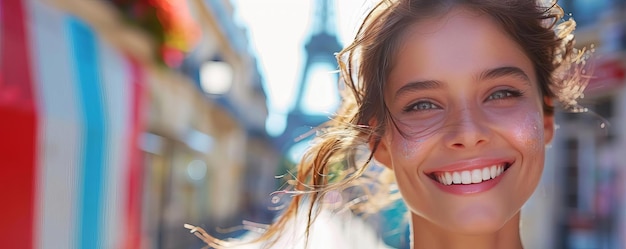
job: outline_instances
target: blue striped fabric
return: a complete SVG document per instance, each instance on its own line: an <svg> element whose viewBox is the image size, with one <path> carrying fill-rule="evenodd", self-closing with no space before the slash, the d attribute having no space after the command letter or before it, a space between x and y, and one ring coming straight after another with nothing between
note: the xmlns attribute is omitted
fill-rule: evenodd
<svg viewBox="0 0 626 249"><path fill-rule="evenodd" d="M76 228L77 248L86 249L104 248L102 236L103 207L105 177L104 160L106 153L106 120L103 102L103 96L100 76L97 38L91 29L79 20L73 17L67 22L70 39L73 49L73 60L75 71L75 79L79 101L82 105L82 117L84 121L84 128L82 132L82 143L83 155L81 168L82 188L78 194L78 223Z"/></svg>

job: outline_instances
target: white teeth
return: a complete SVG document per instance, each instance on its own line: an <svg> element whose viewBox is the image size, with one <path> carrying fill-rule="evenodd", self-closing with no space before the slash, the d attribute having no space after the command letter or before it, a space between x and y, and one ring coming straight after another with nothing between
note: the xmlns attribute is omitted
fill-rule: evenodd
<svg viewBox="0 0 626 249"><path fill-rule="evenodd" d="M471 184L472 178L471 180L471 175L469 171L462 171L461 174L461 180L462 184Z"/></svg>
<svg viewBox="0 0 626 249"><path fill-rule="evenodd" d="M435 178L441 183L445 185L460 184L474 184L493 179L497 177L504 172L504 165L494 165L480 169L450 172L441 172L436 174Z"/></svg>
<svg viewBox="0 0 626 249"><path fill-rule="evenodd" d="M474 169L476 170L472 170L472 183L478 183L482 182L482 171L479 169Z"/></svg>
<svg viewBox="0 0 626 249"><path fill-rule="evenodd" d="M482 180L487 180L491 179L490 171L489 168L483 168L482 171Z"/></svg>
<svg viewBox="0 0 626 249"><path fill-rule="evenodd" d="M453 183L455 184L459 184L463 181L461 181L461 177L460 173L456 172L453 172L452 175ZM448 173L447 171L446 173Z"/></svg>

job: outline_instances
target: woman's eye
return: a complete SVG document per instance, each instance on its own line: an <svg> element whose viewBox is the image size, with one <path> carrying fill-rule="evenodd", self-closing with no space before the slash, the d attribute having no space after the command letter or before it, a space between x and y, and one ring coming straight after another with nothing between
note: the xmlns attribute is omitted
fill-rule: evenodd
<svg viewBox="0 0 626 249"><path fill-rule="evenodd" d="M405 111L424 111L434 109L438 109L439 107L433 103L431 102L425 101L421 101L414 104L410 105L406 108L405 107Z"/></svg>
<svg viewBox="0 0 626 249"><path fill-rule="evenodd" d="M493 100L504 99L514 97L518 97L522 96L521 92L514 90L500 90L498 91L497 91L488 96L487 100Z"/></svg>

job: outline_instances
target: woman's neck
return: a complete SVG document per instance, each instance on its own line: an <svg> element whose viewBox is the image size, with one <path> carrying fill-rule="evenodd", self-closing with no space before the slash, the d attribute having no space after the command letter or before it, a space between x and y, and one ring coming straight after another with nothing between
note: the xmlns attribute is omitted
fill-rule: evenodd
<svg viewBox="0 0 626 249"><path fill-rule="evenodd" d="M432 248L443 249L450 249L461 248L459 249L476 248L486 249L495 248L504 248L519 249L523 248L520 237L519 229L520 217L519 212L505 224L503 228L492 234L478 235L468 235L456 234L441 228L441 227L428 221L417 215L411 213L412 231L412 249Z"/></svg>

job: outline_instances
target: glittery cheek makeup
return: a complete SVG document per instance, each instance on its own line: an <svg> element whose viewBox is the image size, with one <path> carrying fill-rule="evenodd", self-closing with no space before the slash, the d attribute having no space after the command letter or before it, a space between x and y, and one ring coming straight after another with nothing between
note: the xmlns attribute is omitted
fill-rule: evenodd
<svg viewBox="0 0 626 249"><path fill-rule="evenodd" d="M412 142L405 138L402 138L402 142L404 157L405 159L409 159L411 155L415 154L416 151L419 144Z"/></svg>
<svg viewBox="0 0 626 249"><path fill-rule="evenodd" d="M420 148L425 140L425 138L414 138L398 136L397 139L401 139L402 151L405 159L407 160L414 156L419 152Z"/></svg>
<svg viewBox="0 0 626 249"><path fill-rule="evenodd" d="M522 145L526 148L533 152L537 152L543 150L544 141L544 137L542 121L542 117L541 113L537 112L530 112L519 122L513 122L511 129L515 139Z"/></svg>

